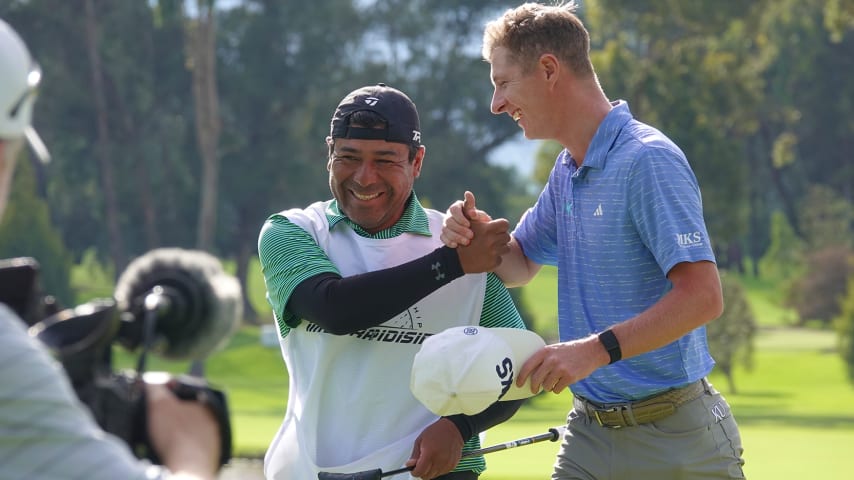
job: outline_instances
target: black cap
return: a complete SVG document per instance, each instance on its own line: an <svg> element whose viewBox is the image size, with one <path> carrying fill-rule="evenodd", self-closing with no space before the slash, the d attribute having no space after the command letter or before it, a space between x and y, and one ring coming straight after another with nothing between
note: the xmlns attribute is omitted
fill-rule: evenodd
<svg viewBox="0 0 854 480"><path fill-rule="evenodd" d="M415 105L409 97L399 90L381 83L374 86L365 86L350 93L340 102L331 120L330 137L335 138L376 139L405 144L417 147L421 145L421 137L419 117ZM370 111L374 112L383 118L388 126L384 129L350 127L348 119L356 111Z"/></svg>

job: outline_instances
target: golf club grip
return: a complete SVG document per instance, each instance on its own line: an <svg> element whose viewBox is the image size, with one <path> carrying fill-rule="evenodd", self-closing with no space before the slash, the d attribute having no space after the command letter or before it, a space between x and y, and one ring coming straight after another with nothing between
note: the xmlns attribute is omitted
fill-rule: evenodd
<svg viewBox="0 0 854 480"><path fill-rule="evenodd" d="M565 427L551 427L548 432L537 435L487 447L463 453L462 458L477 456L531 444L547 440L554 442L559 440ZM395 475L410 471L415 467L404 467L381 473L381 478Z"/></svg>

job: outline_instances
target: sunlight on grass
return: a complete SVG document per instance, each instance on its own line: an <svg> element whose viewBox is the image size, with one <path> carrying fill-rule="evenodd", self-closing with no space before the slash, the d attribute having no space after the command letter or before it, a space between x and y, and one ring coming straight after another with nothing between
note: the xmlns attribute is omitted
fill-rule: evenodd
<svg viewBox="0 0 854 480"><path fill-rule="evenodd" d="M533 330L542 336L549 343L556 342L558 338L557 295L557 267L544 266L541 270L528 285L522 287L522 296L527 308L534 317L529 319Z"/></svg>
<svg viewBox="0 0 854 480"><path fill-rule="evenodd" d="M834 341L832 332L810 332L806 335L799 329L779 329L768 335L764 333L758 338L756 365L753 371L738 370L735 377L739 394L728 393L723 387L727 382L714 372L710 380L722 391L732 407L740 426L745 450L745 472L748 478L766 479L795 478L847 479L854 470L854 455L850 454L854 441L854 388L845 380L844 367L839 356L825 350ZM570 407L571 395L566 392L560 395L541 395L528 402L511 420L490 430L487 435L487 444L499 443L539 433L552 426L561 424ZM488 471L481 477L485 480L531 480L549 478L557 449L557 444L544 443L491 454L487 457Z"/></svg>
<svg viewBox="0 0 854 480"><path fill-rule="evenodd" d="M820 478L825 480L848 479L854 468L854 389L847 379L842 358L835 352L837 336L831 331L812 328L793 328L794 312L779 306L783 293L771 283L745 277L743 281L749 302L757 317L760 329L756 339L756 355L753 369L736 368L735 375L737 393L727 392L725 379L714 371L710 379L727 397L740 424L745 448L747 478ZM206 363L206 373L212 384L226 391L232 417L235 457L257 457L263 455L282 420L287 402L288 378L278 347L261 346L258 327L244 327L230 340L226 349L213 355ZM512 419L488 431L484 445L492 445L546 432L549 427L563 424L571 403L571 393L565 392L560 395L542 394L528 401ZM549 478L558 447L556 443L545 442L487 455L488 470L481 478L485 480L529 480ZM557 341L556 268L545 267L522 292L535 330L550 342ZM256 261L251 266L249 297L263 319L271 318L264 296L263 281ZM188 362L170 362L151 356L148 369L178 373L186 371ZM116 368L133 366L136 356L117 348ZM76 271L75 284L86 283L86 272ZM95 277L103 277L103 272L95 272Z"/></svg>
<svg viewBox="0 0 854 480"><path fill-rule="evenodd" d="M752 276L743 275L738 278L744 287L750 305L759 325L793 325L797 319L797 313L793 310L783 306L785 288L779 285L779 282L758 279Z"/></svg>

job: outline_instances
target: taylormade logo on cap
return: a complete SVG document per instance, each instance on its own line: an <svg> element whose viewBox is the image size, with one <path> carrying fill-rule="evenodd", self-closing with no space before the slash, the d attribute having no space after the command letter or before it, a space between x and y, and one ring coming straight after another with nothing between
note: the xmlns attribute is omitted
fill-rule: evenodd
<svg viewBox="0 0 854 480"><path fill-rule="evenodd" d="M409 97L399 90L382 83L376 85L362 87L350 93L342 99L332 117L330 128L330 138L347 138L373 140L384 140L389 142L402 143L417 147L421 145L420 121L415 105ZM371 128L358 128L350 125L350 116L357 111L371 111L380 116L386 122L386 127L381 129Z"/></svg>
<svg viewBox="0 0 854 480"><path fill-rule="evenodd" d="M441 416L461 413L471 415L479 413L495 402L501 400L516 400L532 396L529 384L521 388L515 385L515 372L530 356L546 344L536 333L524 329L506 328L489 328L473 326L462 326L448 329L426 339L414 360L410 387L414 396L432 412Z"/></svg>

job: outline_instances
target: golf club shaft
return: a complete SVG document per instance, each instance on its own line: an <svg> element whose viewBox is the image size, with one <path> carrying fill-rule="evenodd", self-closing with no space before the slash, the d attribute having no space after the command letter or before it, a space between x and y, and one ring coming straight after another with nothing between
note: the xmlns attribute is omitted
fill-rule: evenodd
<svg viewBox="0 0 854 480"><path fill-rule="evenodd" d="M548 432L529 437L524 438L467 452L462 455L462 458L481 455L485 454L540 442L546 440L554 442L561 438L564 427L551 427ZM381 477L386 477L410 471L415 467L409 466L381 473Z"/></svg>

